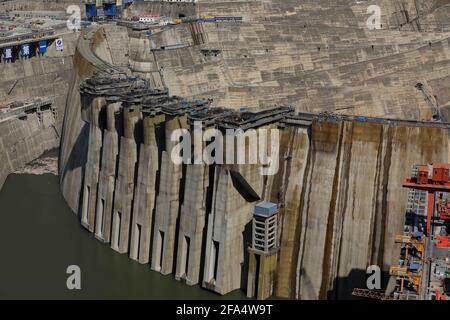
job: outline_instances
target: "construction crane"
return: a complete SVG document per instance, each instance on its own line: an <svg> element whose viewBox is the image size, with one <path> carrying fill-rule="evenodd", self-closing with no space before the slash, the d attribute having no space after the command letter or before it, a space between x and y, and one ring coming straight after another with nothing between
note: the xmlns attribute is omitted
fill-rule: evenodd
<svg viewBox="0 0 450 320"><path fill-rule="evenodd" d="M415 272L411 271L410 266L406 266L400 265L402 266L391 266L390 270L390 274L391 276L395 276L401 280L400 291L400 293L403 293L405 280L407 280L409 284L413 287L416 292L420 292L422 281L422 269L421 269L417 272Z"/></svg>
<svg viewBox="0 0 450 320"><path fill-rule="evenodd" d="M437 121L441 121L442 117L441 116L440 109L436 100L436 98L432 93L431 89L419 82L415 86L415 88L421 92L424 96L424 100L426 101L430 108L432 113L432 120Z"/></svg>
<svg viewBox="0 0 450 320"><path fill-rule="evenodd" d="M423 239L416 238L411 236L412 235L398 235L394 238L396 243L401 243L405 244L406 248L414 248L419 252L421 257L424 255L425 249L425 244Z"/></svg>

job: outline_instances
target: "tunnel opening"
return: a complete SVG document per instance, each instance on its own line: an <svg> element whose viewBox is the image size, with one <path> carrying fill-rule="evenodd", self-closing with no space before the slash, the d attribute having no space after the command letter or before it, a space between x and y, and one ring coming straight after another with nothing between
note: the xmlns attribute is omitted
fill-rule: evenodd
<svg viewBox="0 0 450 320"><path fill-rule="evenodd" d="M158 242L157 244L159 248L160 252L160 254L158 258L159 260L156 264L159 269L161 270L162 268L164 253L164 240L165 234L163 231L159 230L158 238Z"/></svg>
<svg viewBox="0 0 450 320"><path fill-rule="evenodd" d="M189 264L190 246L190 237L186 236L184 236L183 253L184 261L183 259L184 265L184 273L186 276L187 277L189 269Z"/></svg>
<svg viewBox="0 0 450 320"><path fill-rule="evenodd" d="M214 266L213 279L215 280L217 279L218 267L219 249L219 242L215 241L213 241L214 253Z"/></svg>

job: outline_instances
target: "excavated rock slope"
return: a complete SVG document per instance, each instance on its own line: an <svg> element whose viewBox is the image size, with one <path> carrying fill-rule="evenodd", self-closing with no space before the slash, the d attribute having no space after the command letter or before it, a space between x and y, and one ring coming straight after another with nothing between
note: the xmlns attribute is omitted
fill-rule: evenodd
<svg viewBox="0 0 450 320"><path fill-rule="evenodd" d="M129 46L128 53L131 71L152 80L154 84L166 85L174 95L212 97L218 105L237 108L244 106L258 108L278 104L293 104L297 109L314 112L335 111L342 113L417 119L430 119L432 108L422 92L415 88L417 83L422 83L431 97L435 96L436 103L443 108L450 103L448 85L450 53L449 41L450 29L443 20L450 15L450 8L447 1L353 1L349 0L331 1L306 0L302 1L279 0L267 1L199 1L195 8L198 16L242 16L243 22L184 24L155 34L149 42L145 34L115 29L114 35L107 33L105 40L112 46L122 45L128 39ZM366 23L370 16L367 12L368 6L375 4L381 7L381 30L369 30ZM151 2L130 7L129 14L150 10L169 14L171 9ZM185 48L155 51L152 55L150 49L172 44L182 44ZM111 50L121 56L111 59L123 66L126 53L116 50ZM185 14L180 7L172 16L190 14L191 7L187 5ZM215 50L215 54L208 54L208 50Z"/></svg>

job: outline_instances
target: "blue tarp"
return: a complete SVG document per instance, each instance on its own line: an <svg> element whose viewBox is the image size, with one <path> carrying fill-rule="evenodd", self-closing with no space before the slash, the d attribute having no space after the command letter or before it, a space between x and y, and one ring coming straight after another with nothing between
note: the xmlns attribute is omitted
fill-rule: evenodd
<svg viewBox="0 0 450 320"><path fill-rule="evenodd" d="M115 17L117 14L117 9L116 4L104 4L104 14L109 17Z"/></svg>
<svg viewBox="0 0 450 320"><path fill-rule="evenodd" d="M97 15L97 8L95 3L91 4L86 4L86 17L89 18L96 17Z"/></svg>

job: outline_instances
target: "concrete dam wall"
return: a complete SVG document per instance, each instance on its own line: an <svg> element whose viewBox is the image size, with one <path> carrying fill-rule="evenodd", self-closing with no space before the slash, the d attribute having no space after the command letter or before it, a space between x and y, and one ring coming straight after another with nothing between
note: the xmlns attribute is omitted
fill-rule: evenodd
<svg viewBox="0 0 450 320"><path fill-rule="evenodd" d="M289 130L285 138L289 160L285 162L285 202L280 257L277 273L276 292L281 296L305 299L350 297L353 287L364 287L366 267L370 265L379 265L385 272L396 257L397 248L393 240L395 234L401 233L404 221L405 203L406 193L401 186L403 178L414 163L423 163L427 161L439 161L447 159L446 149L437 151L430 146L447 140L448 131L444 129L398 125L390 125L344 121L339 123L313 123L309 135L305 129Z"/></svg>
<svg viewBox="0 0 450 320"><path fill-rule="evenodd" d="M32 112L18 118L13 117L0 122L0 188L2 187L8 175L29 163L39 157L46 151L59 147L59 134L56 128L57 117L57 113L49 108L46 111Z"/></svg>
<svg viewBox="0 0 450 320"><path fill-rule="evenodd" d="M36 56L26 59L19 59L11 63L0 62L0 72L2 76L0 80L0 100L3 108L0 114L0 156L1 160L0 175L0 189L9 174L19 169L40 156L46 151L59 147L65 108L69 83L73 69L73 57L79 33L67 33L62 36L64 43L64 51L57 51L54 42L50 44L44 56ZM32 107L12 107L7 110L6 105L11 104L34 104L35 99L51 100L51 105L44 108Z"/></svg>
<svg viewBox="0 0 450 320"><path fill-rule="evenodd" d="M352 288L364 286L366 266L377 264L386 272L397 259L399 247L394 244L394 236L403 230L407 194L400 185L415 163L448 162L448 126L427 122L299 114L290 109L276 116L278 108L262 111L261 107L292 103L298 111L335 111L360 115L429 120L430 107L414 86L419 81L436 94L443 106L449 99L447 84L449 54L448 35L444 33L421 34L416 31L381 30L371 34L358 28L358 23L335 28L332 23L305 28L303 24L288 24L273 19L266 21L259 14L270 9L258 2L252 20L238 24L201 24L193 29L190 24L171 27L150 37L116 26L105 26L80 38L74 60L76 71L71 80L61 145L60 168L61 190L70 207L78 214L82 225L113 249L163 274L171 274L188 285L199 284L220 294L247 288L249 296L264 298L272 295L298 299L349 298ZM192 130L193 111L203 107L208 110L204 116L211 126L220 128L213 107L225 106L236 109L243 106L254 107L249 114L256 128L278 129L280 133L279 169L274 176L261 176L259 165L186 165L174 163L170 158L176 144L169 138L176 129ZM254 205L263 199L279 205L278 252L258 260L249 249ZM319 13L324 3L295 6L290 2L271 1L275 13L281 5L288 11ZM343 1L337 4L343 11L331 21L342 23L359 17L357 8L347 9ZM138 75L150 83L151 90L121 76L121 72ZM195 97L214 97L214 102L199 106ZM162 51L161 46L181 43L186 47ZM220 3L209 3L210 14L220 9ZM230 112L238 118L242 116L236 111L215 108L219 112ZM128 49L118 45L128 41ZM209 7L202 2L199 11ZM191 99L170 97L174 94Z"/></svg>
<svg viewBox="0 0 450 320"><path fill-rule="evenodd" d="M80 180L69 180L72 168L66 167L61 174L63 194L79 215L82 225L102 241L110 244L112 249L142 263L163 274L172 274L189 285L200 284L205 288L223 294L245 287L250 280L248 247L254 204L260 200L268 200L280 205L280 222L279 253L266 274L265 296L276 295L282 297L302 299L348 298L352 288L365 283L365 268L375 263L385 270L396 260L398 249L394 242L394 235L402 231L406 206L406 193L400 185L414 163L447 162L447 147L437 149L432 146L449 140L447 125L403 121L340 119L295 115L291 109L274 109L248 115L256 122L250 126L280 129L280 170L273 176L260 175L260 165L181 165L170 160L175 144L170 137L175 129L191 130L194 113L200 106L195 102L168 96L166 91L146 89L117 75L82 82L79 113L81 123L68 121L66 129L81 128L78 138L86 141L83 161L76 167ZM204 119L216 119L221 114L202 104L206 111Z"/></svg>

